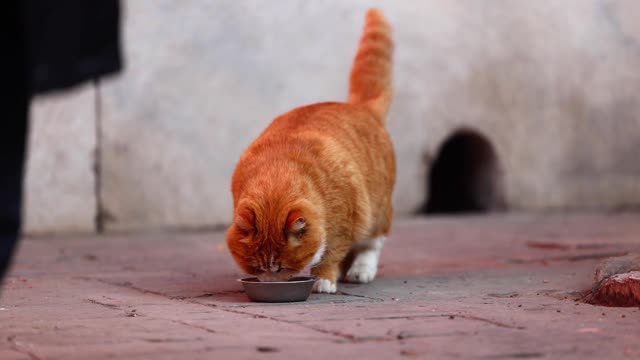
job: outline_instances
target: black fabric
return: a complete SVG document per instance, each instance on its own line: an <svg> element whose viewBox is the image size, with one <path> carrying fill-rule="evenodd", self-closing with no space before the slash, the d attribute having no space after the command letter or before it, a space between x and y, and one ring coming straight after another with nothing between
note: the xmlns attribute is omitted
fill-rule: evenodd
<svg viewBox="0 0 640 360"><path fill-rule="evenodd" d="M119 43L120 5L117 0L24 0L25 8L24 12L31 71L30 88L33 94L71 87L87 80L115 72L121 69L122 64Z"/></svg>
<svg viewBox="0 0 640 360"><path fill-rule="evenodd" d="M4 13L0 17L2 29L2 43L5 50L3 55L4 61L0 71L2 75L0 105L0 280L2 280L8 267L18 240L21 224L23 169L25 150L29 96L28 85L28 68L27 53L24 38L24 24L21 16L22 2L10 0L3 4Z"/></svg>
<svg viewBox="0 0 640 360"><path fill-rule="evenodd" d="M0 143L2 143L2 157L0 157L0 276L0 281L4 278L17 244L19 237L21 226L22 198L25 148L27 135L27 128L28 100L26 96L13 103L9 108L4 108L6 118L0 125Z"/></svg>
<svg viewBox="0 0 640 360"><path fill-rule="evenodd" d="M3 49L3 63L1 67L0 98L0 285L7 271L20 236L21 221L24 165L28 132L28 122L29 102L32 95L67 88L95 78L117 72L122 67L119 41L120 13L119 0L4 0L0 6L0 45Z"/></svg>

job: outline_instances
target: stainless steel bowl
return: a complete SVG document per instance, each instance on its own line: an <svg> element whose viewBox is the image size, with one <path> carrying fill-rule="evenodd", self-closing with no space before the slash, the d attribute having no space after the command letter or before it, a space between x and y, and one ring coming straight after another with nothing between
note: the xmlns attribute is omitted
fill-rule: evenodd
<svg viewBox="0 0 640 360"><path fill-rule="evenodd" d="M290 281L274 282L261 282L258 278L254 277L239 279L238 281L242 283L249 299L255 302L297 302L307 300L311 292L316 279L315 277L307 276L293 277Z"/></svg>

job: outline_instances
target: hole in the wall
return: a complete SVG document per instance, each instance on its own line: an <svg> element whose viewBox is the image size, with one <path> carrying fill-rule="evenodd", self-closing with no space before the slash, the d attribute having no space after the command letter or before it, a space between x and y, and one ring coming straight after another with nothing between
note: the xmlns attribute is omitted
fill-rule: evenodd
<svg viewBox="0 0 640 360"><path fill-rule="evenodd" d="M427 214L444 213L469 213L486 212L504 209L504 200L498 159L493 147L486 137L475 131L464 129L456 132L443 143L430 169L428 176L427 200L420 211Z"/></svg>

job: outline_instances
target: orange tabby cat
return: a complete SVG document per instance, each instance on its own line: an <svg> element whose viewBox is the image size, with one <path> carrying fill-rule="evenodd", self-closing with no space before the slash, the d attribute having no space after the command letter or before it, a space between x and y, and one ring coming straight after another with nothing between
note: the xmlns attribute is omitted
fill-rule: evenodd
<svg viewBox="0 0 640 360"><path fill-rule="evenodd" d="M316 292L336 293L336 281L341 277L347 281L365 283L374 279L383 242L389 232L393 215L391 200L395 179L395 156L390 138L384 127L385 119L391 100L392 43L390 26L380 11L373 9L367 13L365 30L351 71L349 103L321 103L298 108L276 118L242 156L233 175L234 221L227 233L228 247L241 269L265 281L286 280L311 266L311 273L319 278L313 287Z"/></svg>

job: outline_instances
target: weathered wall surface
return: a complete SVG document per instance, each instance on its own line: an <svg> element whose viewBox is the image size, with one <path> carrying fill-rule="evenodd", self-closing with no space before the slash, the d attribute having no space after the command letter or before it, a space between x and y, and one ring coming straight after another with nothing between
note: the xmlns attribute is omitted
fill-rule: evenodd
<svg viewBox="0 0 640 360"><path fill-rule="evenodd" d="M399 214L409 214L425 200L427 170L444 139L462 126L482 132L494 146L502 166L506 199L511 209L612 209L640 205L640 163L636 155L640 146L640 25L640 3L630 0L518 1L514 0L458 1L341 1L303 2L288 0L267 5L258 1L164 1L126 1L124 33L126 72L100 86L102 134L102 204L106 229L116 230L164 227L199 227L227 223L231 214L230 177L239 155L274 117L294 107L320 101L346 99L350 64L359 39L365 10L373 4L383 9L394 26L396 42L395 97L388 124L397 149L399 178L394 202ZM93 132L67 125L52 128L42 141L34 141L28 189L32 230L64 223L56 212L41 205L56 199L75 198L65 216L71 222L78 213L78 229L87 228L95 194L87 191L91 173L86 171L92 146L75 144L88 140ZM78 172L67 182L57 164L42 158L51 155L52 143L67 143L60 151L83 160L67 164ZM35 133L41 132L42 120L35 120ZM71 113L79 117L84 104L75 104L81 110ZM56 179L42 175L56 173Z"/></svg>
<svg viewBox="0 0 640 360"><path fill-rule="evenodd" d="M32 102L30 118L29 154L26 173L25 191L25 232L32 233L88 232L93 232L96 212L95 179L93 168L94 152L96 145L95 128L96 124L95 103L96 99L94 85L88 84L74 89L68 92L39 97Z"/></svg>

